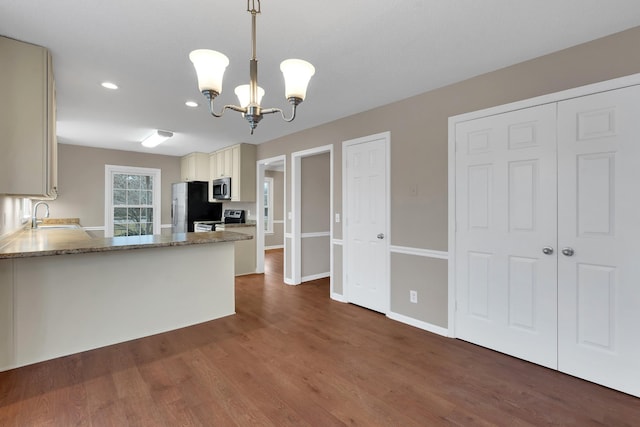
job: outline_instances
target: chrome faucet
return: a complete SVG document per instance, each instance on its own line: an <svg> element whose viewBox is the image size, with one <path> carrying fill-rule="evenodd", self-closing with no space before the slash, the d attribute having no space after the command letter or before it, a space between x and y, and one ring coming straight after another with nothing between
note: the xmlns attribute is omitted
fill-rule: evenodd
<svg viewBox="0 0 640 427"><path fill-rule="evenodd" d="M45 218L47 218L50 216L49 207L47 203L43 201L40 201L35 204L33 208L32 223L32 228L37 228L38 221L37 220L37 209L40 204L44 205L46 209L45 214Z"/></svg>

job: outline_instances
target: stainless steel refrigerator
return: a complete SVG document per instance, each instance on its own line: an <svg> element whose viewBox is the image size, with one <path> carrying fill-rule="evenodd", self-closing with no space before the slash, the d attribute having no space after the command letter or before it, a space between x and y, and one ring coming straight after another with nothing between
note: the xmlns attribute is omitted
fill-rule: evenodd
<svg viewBox="0 0 640 427"><path fill-rule="evenodd" d="M222 203L212 203L208 201L208 182L204 181L195 181L191 182L182 182L172 184L172 203L171 207L172 233L194 232L194 221L217 221L221 220L222 212Z"/></svg>

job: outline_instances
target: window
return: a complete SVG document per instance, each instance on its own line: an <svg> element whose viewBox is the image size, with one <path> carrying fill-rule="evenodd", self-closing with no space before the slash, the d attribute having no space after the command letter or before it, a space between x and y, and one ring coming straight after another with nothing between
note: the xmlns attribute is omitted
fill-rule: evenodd
<svg viewBox="0 0 640 427"><path fill-rule="evenodd" d="M264 201L264 229L265 233L273 233L273 178L269 177L265 177L264 180L263 203Z"/></svg>
<svg viewBox="0 0 640 427"><path fill-rule="evenodd" d="M105 236L110 237L160 234L160 170L156 169L106 165L105 170Z"/></svg>

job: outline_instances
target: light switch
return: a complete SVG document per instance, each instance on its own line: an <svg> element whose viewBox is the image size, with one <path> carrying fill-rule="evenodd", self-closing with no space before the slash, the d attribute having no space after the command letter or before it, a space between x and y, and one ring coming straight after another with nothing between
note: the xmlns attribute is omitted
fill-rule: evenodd
<svg viewBox="0 0 640 427"><path fill-rule="evenodd" d="M340 215L341 214L337 213L335 215L335 221L336 223L340 223Z"/></svg>

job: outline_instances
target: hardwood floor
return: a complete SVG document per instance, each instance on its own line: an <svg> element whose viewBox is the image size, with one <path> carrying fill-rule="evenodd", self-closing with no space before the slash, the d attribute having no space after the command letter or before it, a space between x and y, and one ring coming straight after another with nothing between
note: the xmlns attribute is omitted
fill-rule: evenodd
<svg viewBox="0 0 640 427"><path fill-rule="evenodd" d="M282 284L282 250L275 250L268 253L265 275L238 276L236 283L237 314L195 326L0 373L0 426L229 426L240 425L277 426L433 426L437 425L482 426L494 425L515 426L640 426L640 399L457 340L441 337L394 321L365 309L329 300L328 280L320 280L293 287Z"/></svg>

